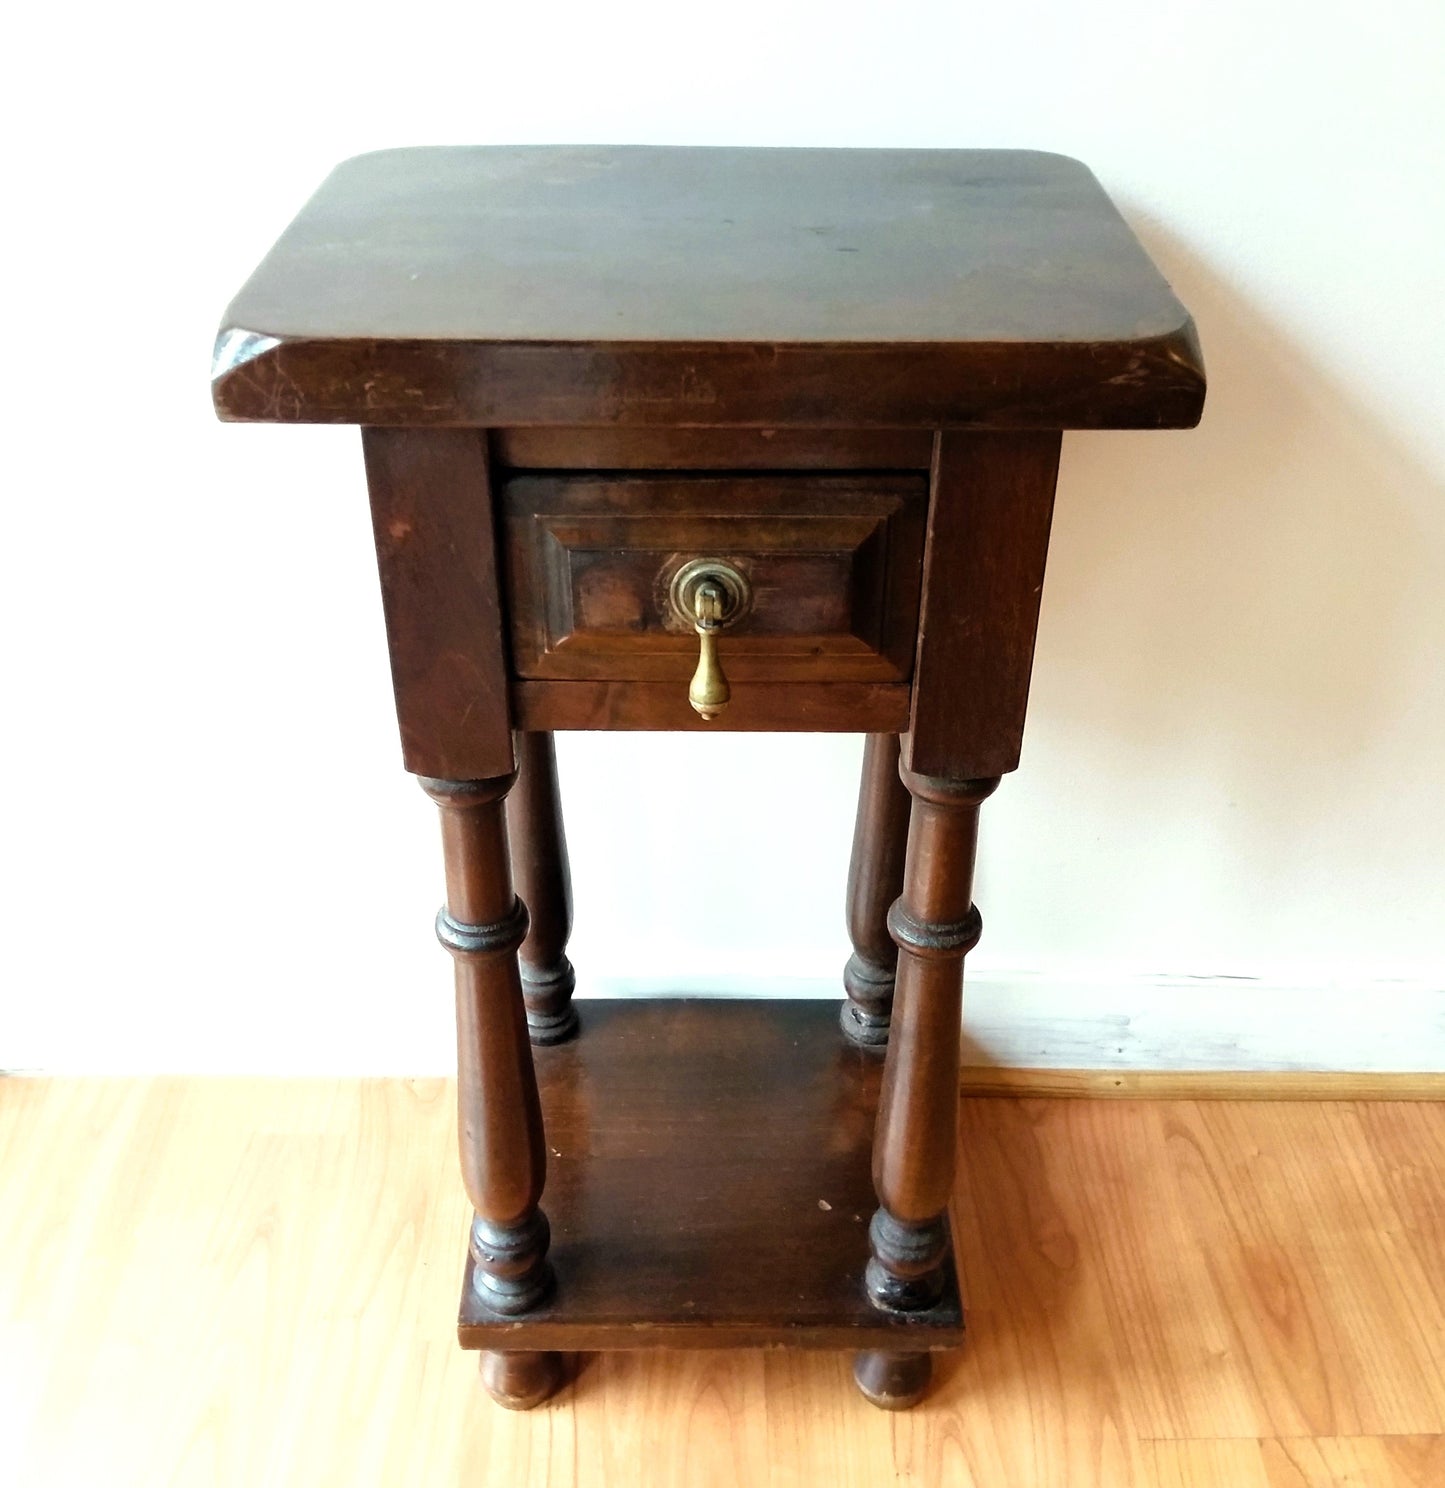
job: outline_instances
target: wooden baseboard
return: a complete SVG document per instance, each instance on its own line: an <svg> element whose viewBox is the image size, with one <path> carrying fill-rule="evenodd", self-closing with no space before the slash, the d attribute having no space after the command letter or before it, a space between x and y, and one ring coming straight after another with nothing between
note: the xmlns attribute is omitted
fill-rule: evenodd
<svg viewBox="0 0 1445 1488"><path fill-rule="evenodd" d="M1445 1101L1445 1074L1434 1072L1366 1072L1274 1070L1140 1070L1024 1068L974 1066L961 1070L961 1093L966 1096L1097 1097L1163 1099Z"/></svg>
<svg viewBox="0 0 1445 1488"><path fill-rule="evenodd" d="M1445 1101L1445 989L1436 984L1383 982L1353 986L1297 987L1233 977L1066 980L1046 975L970 972L965 991L962 1087L963 1094L1194 1099ZM670 992L731 997L804 995L837 1000L835 979L719 977L666 983L634 980L615 988L634 996Z"/></svg>
<svg viewBox="0 0 1445 1488"><path fill-rule="evenodd" d="M965 992L961 1089L964 1093L1198 1099L1445 1101L1445 985L1381 981L1347 986L1292 987L1243 978L1067 978L970 970ZM418 1055L414 1046L399 1053L382 1022L373 1042L336 1047L269 1046L217 1044L153 1049L138 1042L84 1054L11 1036L5 1047L13 1073L144 1073L154 1057L203 1075L312 1074L444 1073L452 1056L449 1030L437 1019L435 1042ZM584 974L580 1008L593 996L809 997L837 1005L841 990L838 977L717 975L608 977Z"/></svg>

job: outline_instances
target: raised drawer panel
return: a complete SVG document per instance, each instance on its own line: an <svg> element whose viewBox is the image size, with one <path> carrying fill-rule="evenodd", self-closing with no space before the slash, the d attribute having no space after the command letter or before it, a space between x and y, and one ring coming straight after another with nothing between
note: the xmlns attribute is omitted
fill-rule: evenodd
<svg viewBox="0 0 1445 1488"><path fill-rule="evenodd" d="M750 609L721 639L729 676L736 680L895 681L909 677L918 608L927 483L923 475L801 475L753 476L598 476L518 475L504 481L500 493L513 672L523 679L687 680L697 659L698 639L668 600L673 575L693 558L723 559L744 575L753 591Z"/></svg>

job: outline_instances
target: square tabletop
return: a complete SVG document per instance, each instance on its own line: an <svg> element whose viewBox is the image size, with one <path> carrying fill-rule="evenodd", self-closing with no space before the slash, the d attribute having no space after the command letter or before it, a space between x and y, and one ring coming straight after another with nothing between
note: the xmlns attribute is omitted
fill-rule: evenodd
<svg viewBox="0 0 1445 1488"><path fill-rule="evenodd" d="M216 346L213 389L219 415L240 420L484 426L567 424L866 427L1191 427L1201 412L1205 378L1191 319L1092 175L1079 161L1035 151L530 146L409 148L363 155L337 166L231 304Z"/></svg>

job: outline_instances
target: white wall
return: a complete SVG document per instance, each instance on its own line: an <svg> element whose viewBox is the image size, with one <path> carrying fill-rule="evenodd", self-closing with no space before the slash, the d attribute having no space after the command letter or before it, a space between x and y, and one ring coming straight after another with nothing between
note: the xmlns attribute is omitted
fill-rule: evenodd
<svg viewBox="0 0 1445 1488"><path fill-rule="evenodd" d="M227 298L333 161L368 148L410 143L552 141L1043 147L1088 160L1198 317L1213 389L1196 433L1067 435L1024 764L988 806L979 887L987 934L972 962L1005 1018L1014 982L1112 1005L1190 996L1183 978L1259 978L1263 1009L1276 987L1344 989L1343 1041L1366 1038L1393 986L1427 993L1445 984L1445 448L1441 292L1445 45L1437 0L1381 0L1370 6L1251 0L978 6L923 0L886 4L312 5L261 0L246 7L30 7L10 28L14 77L6 92L5 498L3 816L0 1067L433 1070L450 1062L448 970L428 925L441 888L432 809L399 768L355 430L218 426L205 380L211 336ZM606 736L562 741L579 909L573 954L586 984L761 987L834 977L846 953L840 910L858 747L854 739ZM712 881L704 894L671 866L680 822L712 799Z"/></svg>

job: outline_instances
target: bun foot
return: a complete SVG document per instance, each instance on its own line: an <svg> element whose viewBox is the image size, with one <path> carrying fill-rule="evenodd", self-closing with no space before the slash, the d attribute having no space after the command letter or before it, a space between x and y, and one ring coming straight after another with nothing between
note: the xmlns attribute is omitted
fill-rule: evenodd
<svg viewBox="0 0 1445 1488"><path fill-rule="evenodd" d="M887 1410L900 1410L910 1408L921 1400L926 1392L932 1376L932 1358L930 1353L908 1353L871 1351L859 1353L855 1358L853 1374L856 1385L865 1398L876 1407Z"/></svg>
<svg viewBox="0 0 1445 1488"><path fill-rule="evenodd" d="M482 1384L493 1401L509 1410L531 1410L552 1396L565 1381L560 1353L547 1351L485 1351L480 1354L479 1368Z"/></svg>

